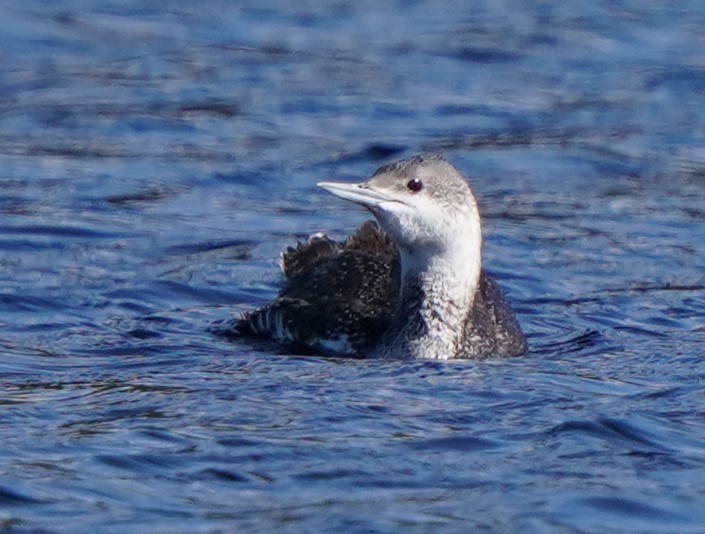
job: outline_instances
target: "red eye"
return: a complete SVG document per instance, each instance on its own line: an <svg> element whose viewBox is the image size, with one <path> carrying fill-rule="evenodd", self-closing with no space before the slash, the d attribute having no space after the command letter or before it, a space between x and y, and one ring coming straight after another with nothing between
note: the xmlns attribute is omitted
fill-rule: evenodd
<svg viewBox="0 0 705 534"><path fill-rule="evenodd" d="M423 189L423 183L418 179L412 179L407 183L407 187L410 191L415 192L413 193L418 192Z"/></svg>

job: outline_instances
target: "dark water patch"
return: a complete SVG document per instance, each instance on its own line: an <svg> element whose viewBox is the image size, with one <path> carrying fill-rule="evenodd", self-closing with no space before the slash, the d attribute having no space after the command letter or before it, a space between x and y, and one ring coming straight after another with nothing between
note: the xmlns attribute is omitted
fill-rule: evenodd
<svg viewBox="0 0 705 534"><path fill-rule="evenodd" d="M401 154L409 148L403 146L390 144L374 143L366 146L357 151L349 153L345 153L332 160L326 160L324 165L328 166L334 163L380 162Z"/></svg>
<svg viewBox="0 0 705 534"><path fill-rule="evenodd" d="M504 120L508 119L510 116L506 111L498 110L490 106L478 104L447 104L436 107L434 111L434 115L443 116L468 115L479 116L487 116Z"/></svg>
<svg viewBox="0 0 705 534"><path fill-rule="evenodd" d="M143 328L136 328L125 332L128 337L136 339L143 340L155 339L163 337L163 334L160 332Z"/></svg>
<svg viewBox="0 0 705 534"><path fill-rule="evenodd" d="M188 448L192 447L193 443L187 436L179 435L174 432L170 432L158 429L145 429L141 431L141 435L149 440L154 441L167 443L180 444Z"/></svg>
<svg viewBox="0 0 705 534"><path fill-rule="evenodd" d="M270 66L274 62L288 60L312 53L305 51L295 51L282 44L269 43L258 46L246 46L229 43L222 43L215 45L210 45L226 52L231 56L236 58L242 61L246 64L250 62L256 63L263 62Z"/></svg>
<svg viewBox="0 0 705 534"><path fill-rule="evenodd" d="M95 159L118 158L124 158L135 157L119 147L108 147L95 145L89 146L82 144L58 144L50 145L46 144L38 145L30 143L26 145L17 147L20 153L32 157L48 157L52 156L63 157L70 159Z"/></svg>
<svg viewBox="0 0 705 534"><path fill-rule="evenodd" d="M240 106L234 103L219 101L213 101L209 102L199 102L185 103L178 105L176 109L178 113L190 116L209 115L226 118L232 118L240 114Z"/></svg>
<svg viewBox="0 0 705 534"><path fill-rule="evenodd" d="M0 213L9 216L24 216L33 214L35 210L34 203L24 199L13 196L4 196L0 198Z"/></svg>
<svg viewBox="0 0 705 534"><path fill-rule="evenodd" d="M5 486L0 486L0 503L6 506L35 504L43 501L29 495Z"/></svg>
<svg viewBox="0 0 705 534"><path fill-rule="evenodd" d="M660 88L665 85L673 87L687 93L694 92L696 93L705 90L705 69L696 67L686 68L681 66L677 69L665 69L653 75L647 80L645 85L646 89L651 90Z"/></svg>
<svg viewBox="0 0 705 534"><path fill-rule="evenodd" d="M63 310L65 305L62 301L58 300L26 295L24 296L13 294L6 294L0 294L0 310L13 313L36 312L41 312Z"/></svg>
<svg viewBox="0 0 705 534"><path fill-rule="evenodd" d="M231 483L247 483L251 481L249 477L231 470L213 468L203 469L198 478L205 480L212 479L219 481Z"/></svg>
<svg viewBox="0 0 705 534"><path fill-rule="evenodd" d="M490 63L504 63L515 62L521 59L522 55L518 53L509 51L505 49L485 48L479 47L463 46L453 52L455 57L464 62L485 64Z"/></svg>
<svg viewBox="0 0 705 534"><path fill-rule="evenodd" d="M150 203L159 203L174 196L175 192L169 189L154 187L150 187L144 191L133 193L129 193L117 195L110 195L105 197L105 201L110 204L121 206L129 206L137 204Z"/></svg>
<svg viewBox="0 0 705 534"><path fill-rule="evenodd" d="M673 521L682 521L684 518L678 515L648 504L644 502L640 502L620 497L606 498L595 497L582 500L582 503L597 510L606 511L613 514L631 516L647 521L655 519Z"/></svg>
<svg viewBox="0 0 705 534"><path fill-rule="evenodd" d="M255 447L259 447L263 444L245 437L237 436L226 436L218 439L218 444L228 448Z"/></svg>
<svg viewBox="0 0 705 534"><path fill-rule="evenodd" d="M596 421L577 421L561 423L550 431L553 434L559 434L575 432L584 433L591 436L606 440L610 442L618 442L635 448L640 451L645 449L649 452L668 454L673 452L669 449L651 439L646 431L627 422L609 418L601 418Z"/></svg>

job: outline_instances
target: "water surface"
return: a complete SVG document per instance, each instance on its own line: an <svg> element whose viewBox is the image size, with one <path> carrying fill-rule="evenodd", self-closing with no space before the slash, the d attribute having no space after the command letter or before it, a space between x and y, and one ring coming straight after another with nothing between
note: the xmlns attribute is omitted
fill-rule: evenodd
<svg viewBox="0 0 705 534"><path fill-rule="evenodd" d="M7 532L102 531L349 531L700 532L705 521L705 429L703 403L705 320L703 172L705 157L705 8L698 3L614 2L587 7L577 2L396 2L309 2L302 8L279 2L106 2L8 2L0 22L0 405L0 522ZM504 286L533 348L524 358L480 362L379 362L300 357L271 347L236 344L213 334L212 325L273 298L282 281L276 266L281 249L321 229L341 238L367 217L315 187L321 179L362 179L383 163L423 151L440 151L470 177L485 216L485 264Z"/></svg>

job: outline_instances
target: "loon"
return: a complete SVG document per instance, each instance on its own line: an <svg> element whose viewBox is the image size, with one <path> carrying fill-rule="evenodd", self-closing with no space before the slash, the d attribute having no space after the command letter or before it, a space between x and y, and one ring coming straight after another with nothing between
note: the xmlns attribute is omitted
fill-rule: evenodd
<svg viewBox="0 0 705 534"><path fill-rule="evenodd" d="M316 184L336 196L367 208L377 220L364 223L351 237L342 242L335 241L323 234L314 234L308 241L282 252L281 264L287 283L273 303L242 315L233 326L235 335L269 338L309 352L370 358L477 359L522 355L527 349L527 342L512 311L498 286L482 268L481 255L482 238L480 217L476 201L468 182L455 167L439 155L429 154L409 158L380 167L367 181L360 183L321 182Z"/></svg>

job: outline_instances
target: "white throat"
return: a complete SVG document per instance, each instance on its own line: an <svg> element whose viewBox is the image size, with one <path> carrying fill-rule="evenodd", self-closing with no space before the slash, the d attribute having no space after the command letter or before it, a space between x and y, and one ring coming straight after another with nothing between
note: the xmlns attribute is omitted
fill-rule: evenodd
<svg viewBox="0 0 705 534"><path fill-rule="evenodd" d="M458 244L431 255L414 254L401 249L401 291L399 307L394 324L385 335L380 350L382 356L403 356L425 359L449 359L455 357L464 335L465 323L472 307L481 272L481 235L478 223L476 231L459 237Z"/></svg>

